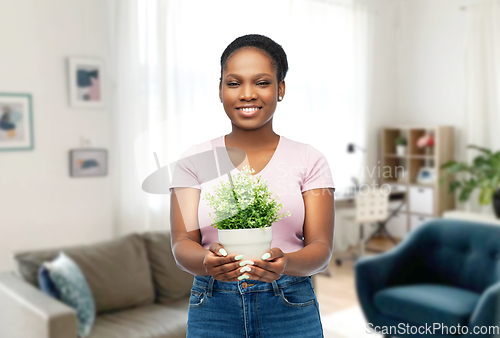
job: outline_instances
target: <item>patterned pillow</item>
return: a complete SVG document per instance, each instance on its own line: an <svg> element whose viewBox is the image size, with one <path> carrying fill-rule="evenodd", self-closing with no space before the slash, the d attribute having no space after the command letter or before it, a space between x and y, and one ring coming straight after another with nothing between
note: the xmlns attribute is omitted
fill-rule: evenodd
<svg viewBox="0 0 500 338"><path fill-rule="evenodd" d="M44 262L42 265L48 269L51 279L60 294L61 301L75 309L77 313L78 323L78 333L80 337L85 337L89 335L95 320L95 304L93 296L85 278L77 264L68 256L61 251L57 257L51 262Z"/></svg>
<svg viewBox="0 0 500 338"><path fill-rule="evenodd" d="M54 298L60 300L61 298L60 294L57 288L50 277L49 270L42 264L39 269L38 272L38 283L41 291Z"/></svg>

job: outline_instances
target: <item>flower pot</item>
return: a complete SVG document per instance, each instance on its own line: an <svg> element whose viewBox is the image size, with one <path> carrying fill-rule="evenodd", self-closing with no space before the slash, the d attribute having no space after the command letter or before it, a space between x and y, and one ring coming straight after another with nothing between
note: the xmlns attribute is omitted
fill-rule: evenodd
<svg viewBox="0 0 500 338"><path fill-rule="evenodd" d="M498 188L495 193L494 193L492 202L494 211L497 218L500 219L500 188Z"/></svg>
<svg viewBox="0 0 500 338"><path fill-rule="evenodd" d="M396 148L396 154L399 156L404 156L406 153L406 146L402 145L397 145Z"/></svg>
<svg viewBox="0 0 500 338"><path fill-rule="evenodd" d="M244 259L260 259L264 253L270 249L272 238L272 227L265 227L267 228L240 229L218 230L219 243L224 247L228 254L240 254L244 255Z"/></svg>

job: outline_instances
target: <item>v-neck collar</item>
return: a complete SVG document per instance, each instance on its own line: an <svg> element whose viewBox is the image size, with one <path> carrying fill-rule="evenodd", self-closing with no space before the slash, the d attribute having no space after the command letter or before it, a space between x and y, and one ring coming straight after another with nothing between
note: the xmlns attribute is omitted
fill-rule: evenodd
<svg viewBox="0 0 500 338"><path fill-rule="evenodd" d="M259 175L267 169L271 164L277 155L278 152L283 142L283 137L284 136L280 135L279 141L277 146L273 154L273 155L266 165L259 173L255 173L254 175ZM225 135L223 135L221 136L222 140L222 143L229 159L229 154L228 154L225 142ZM242 172L240 170L235 167L235 168L238 172Z"/></svg>

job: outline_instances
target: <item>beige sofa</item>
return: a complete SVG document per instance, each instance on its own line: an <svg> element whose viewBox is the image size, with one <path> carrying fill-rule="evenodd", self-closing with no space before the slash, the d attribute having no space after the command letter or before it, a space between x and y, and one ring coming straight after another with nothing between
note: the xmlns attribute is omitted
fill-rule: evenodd
<svg viewBox="0 0 500 338"><path fill-rule="evenodd" d="M169 232L147 232L127 235L117 239L93 244L33 251L17 252L13 254L17 271L0 273L0 338L77 338L77 325L76 312L70 307L40 291L37 278L38 268L45 261L54 259L59 251L63 251L77 263L85 277L93 294L96 307L96 320L89 338L155 338L186 337L186 326L189 295L193 280L193 276L179 269L176 264L171 251Z"/></svg>

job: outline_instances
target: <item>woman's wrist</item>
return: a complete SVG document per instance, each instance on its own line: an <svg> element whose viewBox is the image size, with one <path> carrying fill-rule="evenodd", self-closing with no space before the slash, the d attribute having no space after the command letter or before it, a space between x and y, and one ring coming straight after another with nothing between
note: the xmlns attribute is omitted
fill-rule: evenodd
<svg viewBox="0 0 500 338"><path fill-rule="evenodd" d="M317 243L312 243L297 251L288 253L285 254L286 260L286 265L284 269L283 274L294 276L309 276L324 271L330 260L331 256L328 250L324 246Z"/></svg>

